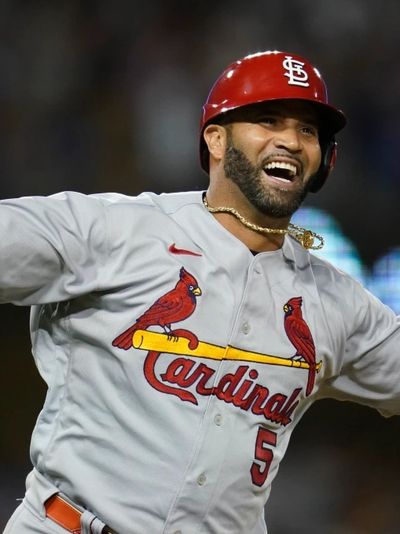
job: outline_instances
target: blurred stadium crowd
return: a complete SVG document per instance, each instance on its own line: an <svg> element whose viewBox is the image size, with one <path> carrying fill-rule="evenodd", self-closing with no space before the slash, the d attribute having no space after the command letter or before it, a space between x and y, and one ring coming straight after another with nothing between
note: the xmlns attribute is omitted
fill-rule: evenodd
<svg viewBox="0 0 400 534"><path fill-rule="evenodd" d="M319 66L329 86L332 102L345 111L350 123L339 138L339 156L335 171L320 194L310 196L299 218L318 232L332 234L330 259L360 278L400 313L400 209L400 167L397 160L400 135L399 1L395 0L337 0L328 3L315 0L257 0L245 3L235 0L153 1L123 0L0 0L0 197L47 194L67 189L85 192L112 191L135 194L143 190L166 191L206 188L207 178L198 166L198 126L201 108L212 81L231 60L259 50L278 49L300 53ZM400 520L400 498L396 483L400 465L399 440L400 424L396 418L386 421L368 409L324 401L314 407L294 434L294 440L273 491L267 514L271 534L396 534ZM28 468L29 436L45 392L29 355L28 310L5 306L0 310L2 345L0 468L0 528L16 504L15 499L23 494L23 481Z"/></svg>

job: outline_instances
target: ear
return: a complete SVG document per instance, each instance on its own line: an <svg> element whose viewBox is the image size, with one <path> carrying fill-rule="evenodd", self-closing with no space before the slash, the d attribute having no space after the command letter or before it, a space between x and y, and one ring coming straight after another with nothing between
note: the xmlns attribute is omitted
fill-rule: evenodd
<svg viewBox="0 0 400 534"><path fill-rule="evenodd" d="M225 153L226 144L227 138L227 134L226 130L223 126L214 124L210 124L204 129L203 136L209 152L210 156L217 160L221 160Z"/></svg>

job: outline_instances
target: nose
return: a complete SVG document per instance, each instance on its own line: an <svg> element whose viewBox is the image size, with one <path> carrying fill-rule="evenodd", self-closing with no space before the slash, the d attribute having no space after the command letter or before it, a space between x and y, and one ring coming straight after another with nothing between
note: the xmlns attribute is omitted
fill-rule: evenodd
<svg viewBox="0 0 400 534"><path fill-rule="evenodd" d="M301 143L299 133L296 128L290 126L286 126L277 131L275 135L274 141L276 148L285 149L293 153L301 151Z"/></svg>

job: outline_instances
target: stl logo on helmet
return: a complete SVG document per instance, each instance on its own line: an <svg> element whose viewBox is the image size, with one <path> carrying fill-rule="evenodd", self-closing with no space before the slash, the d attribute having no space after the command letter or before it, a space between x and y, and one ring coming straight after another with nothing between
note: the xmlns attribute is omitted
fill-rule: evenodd
<svg viewBox="0 0 400 534"><path fill-rule="evenodd" d="M291 56L286 56L282 63L285 70L288 71L283 75L289 78L288 85L296 85L305 87L309 87L308 79L308 75L304 68L304 63L300 61L296 60Z"/></svg>

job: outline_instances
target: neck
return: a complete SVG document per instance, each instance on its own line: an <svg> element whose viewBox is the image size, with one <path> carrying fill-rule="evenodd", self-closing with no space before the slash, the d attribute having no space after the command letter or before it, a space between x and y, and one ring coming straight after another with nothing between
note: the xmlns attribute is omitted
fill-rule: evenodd
<svg viewBox="0 0 400 534"><path fill-rule="evenodd" d="M208 210L227 230L240 240L251 250L260 252L277 250L282 247L284 236L288 233L301 244L304 248L317 250L323 247L324 242L321 236L310 231L288 222L286 226L282 228L282 224L273 226L262 226L251 221L241 212L232 206L226 205L211 205L208 194L202 199L205 206ZM315 237L319 240L318 244L314 245Z"/></svg>
<svg viewBox="0 0 400 534"><path fill-rule="evenodd" d="M264 227L280 229L286 229L290 221L290 217L278 218L267 215L258 210L239 189L234 183L229 181L219 188L217 184L211 184L206 193L207 200L210 206L228 206L236 210L246 219L253 224Z"/></svg>
<svg viewBox="0 0 400 534"><path fill-rule="evenodd" d="M261 226L251 222L237 210L229 206L214 206L209 203L206 196L204 202L206 207L218 222L227 230L246 245L250 250L258 252L278 250L282 246L286 229L279 229Z"/></svg>
<svg viewBox="0 0 400 534"><path fill-rule="evenodd" d="M277 250L282 247L285 233L284 232L288 225L289 220L276 219L263 215L251 205L245 197L238 202L236 190L231 192L225 188L223 192L219 192L217 188L210 186L206 194L206 203L209 210L218 222L227 230L246 245L250 250L258 252ZM230 212L219 211L220 207L228 207L228 209L238 213L246 222L257 227L270 229L271 233L258 232L248 227ZM277 230L277 234L271 232ZM213 211L216 207L218 211Z"/></svg>

